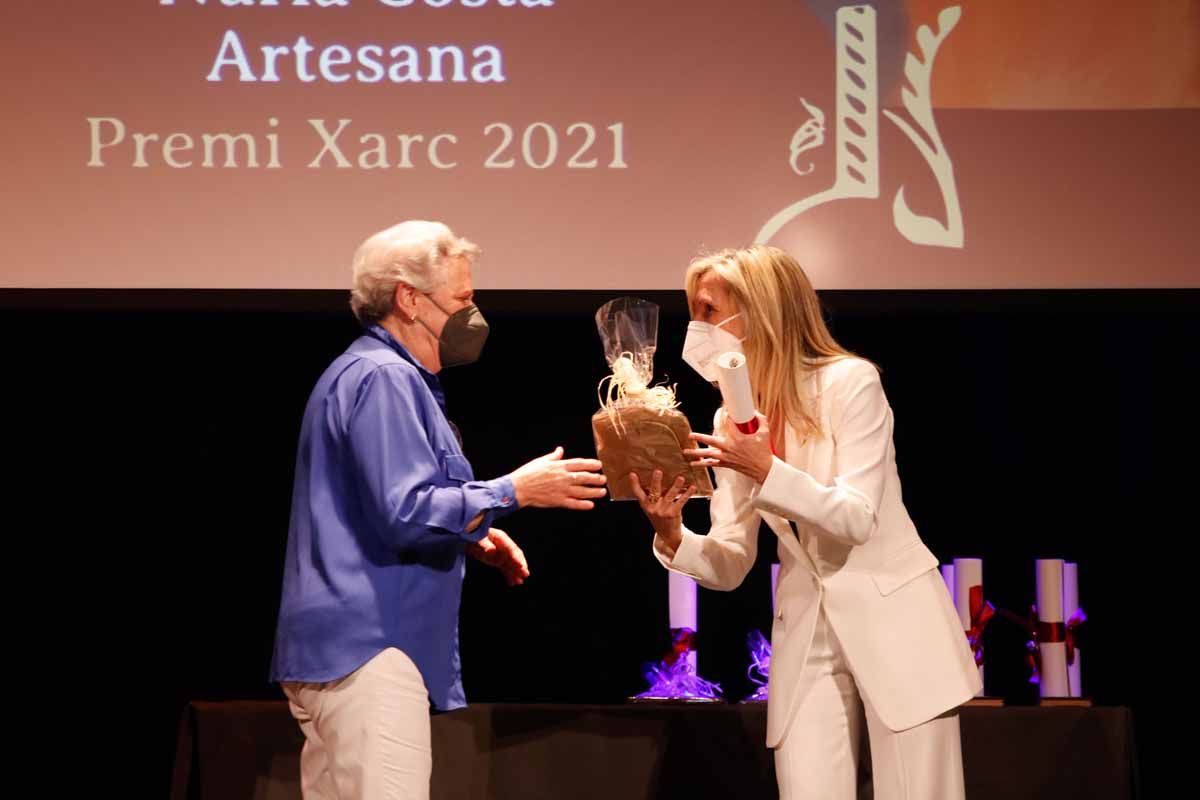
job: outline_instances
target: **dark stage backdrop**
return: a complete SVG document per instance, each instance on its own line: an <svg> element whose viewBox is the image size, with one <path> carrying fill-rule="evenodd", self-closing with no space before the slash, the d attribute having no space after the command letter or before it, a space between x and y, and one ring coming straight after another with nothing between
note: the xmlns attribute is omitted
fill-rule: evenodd
<svg viewBox="0 0 1200 800"><path fill-rule="evenodd" d="M20 597L13 623L31 656L30 695L66 708L53 724L87 742L86 753L120 752L98 777L157 794L166 789L179 713L189 699L278 698L267 677L286 536L294 451L301 412L313 381L358 331L341 292L11 291L0 295L11 491L10 584ZM824 294L834 332L845 345L878 363L896 418L897 451L907 507L938 558L982 556L987 594L997 605L1020 611L1033 600L1033 558L1063 557L1080 562L1081 599L1092 619L1085 648L1084 687L1099 702L1133 705L1148 791L1169 767L1167 722L1181 719L1170 673L1151 654L1172 651L1182 554L1196 531L1190 449L1198 324L1196 291L1075 292L836 292ZM650 529L634 506L605 502L591 513L528 510L503 521L527 553L533 578L517 590L472 562L466 582L460 627L466 687L473 701L619 702L644 688L639 666L666 647L666 574L650 556ZM591 314L615 292L484 292L478 299L494 330L481 363L443 373L450 407L478 476L494 477L562 443L571 455L593 454L589 421L605 366ZM700 592L701 672L737 699L748 692L746 634L769 629L772 535L764 529L759 562L738 592ZM663 304L657 372L675 382L693 426L706 430L719 398L678 359L687 319L682 292L641 294ZM998 621L988 631L988 689L1015 702L1031 701L1020 632ZM697 501L687 510L691 525L706 530L707 505ZM125 726L119 739L106 734L110 720Z"/></svg>

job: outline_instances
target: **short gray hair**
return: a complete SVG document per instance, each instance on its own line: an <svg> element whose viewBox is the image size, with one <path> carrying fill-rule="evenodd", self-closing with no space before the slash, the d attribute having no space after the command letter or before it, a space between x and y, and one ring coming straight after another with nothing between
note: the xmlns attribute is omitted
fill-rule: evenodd
<svg viewBox="0 0 1200 800"><path fill-rule="evenodd" d="M432 292L445 282L447 260L464 256L472 265L482 251L475 244L457 236L443 223L410 219L368 237L358 248L353 259L353 278L350 303L353 312L363 326L380 321L390 313L394 304L394 293L398 284L405 283L424 293Z"/></svg>

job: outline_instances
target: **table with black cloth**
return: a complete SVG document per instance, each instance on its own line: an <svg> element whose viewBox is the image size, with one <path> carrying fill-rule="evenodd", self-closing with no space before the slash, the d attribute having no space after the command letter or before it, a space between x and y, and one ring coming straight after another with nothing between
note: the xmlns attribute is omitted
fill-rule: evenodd
<svg viewBox="0 0 1200 800"><path fill-rule="evenodd" d="M600 706L572 705L481 704L433 718L433 800L529 800L542 798L572 800L635 800L643 798L777 798L772 753L765 746L765 705L755 704L639 704ZM960 713L968 800L1046 798L1099 800L1138 796L1131 712L1123 707L965 707ZM284 701L191 702L181 720L171 797L176 800L299 800L299 754L304 739Z"/></svg>

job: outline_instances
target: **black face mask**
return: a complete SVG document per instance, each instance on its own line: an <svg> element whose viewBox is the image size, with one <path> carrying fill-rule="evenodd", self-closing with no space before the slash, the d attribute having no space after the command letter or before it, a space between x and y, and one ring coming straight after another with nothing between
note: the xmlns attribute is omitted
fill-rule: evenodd
<svg viewBox="0 0 1200 800"><path fill-rule="evenodd" d="M489 325L476 305L471 305L449 315L439 339L439 359L442 367L446 368L474 363L480 356L489 334ZM436 302L429 298L438 309L446 313Z"/></svg>

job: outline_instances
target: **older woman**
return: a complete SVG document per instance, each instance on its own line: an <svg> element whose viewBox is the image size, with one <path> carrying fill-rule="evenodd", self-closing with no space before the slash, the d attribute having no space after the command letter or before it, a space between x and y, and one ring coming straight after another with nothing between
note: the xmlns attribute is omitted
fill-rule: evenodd
<svg viewBox="0 0 1200 800"><path fill-rule="evenodd" d="M760 415L757 432L744 434L718 411L713 435L693 434L704 447L689 451L696 464L714 467L718 486L711 502L711 529L704 537L683 527L680 509L695 490L676 478L664 491L662 474L654 474L650 487L637 487L639 502L655 528L653 551L663 565L718 591L736 589L754 563L761 520L780 538L780 569L768 701L768 746L774 749L781 798L853 799L863 724L869 737L875 797L951 800L965 796L956 708L979 690L979 675L932 554L922 542L902 502L893 441L893 416L875 366L840 347L824 325L817 295L797 261L777 248L758 246L697 259L687 271L686 289L692 317L684 358L709 380L716 381L714 358L728 350L744 350Z"/></svg>
<svg viewBox="0 0 1200 800"><path fill-rule="evenodd" d="M488 328L473 300L471 268L479 250L438 222L408 221L373 235L362 244L354 259L351 307L366 330L321 375L307 403L300 434L272 678L281 683L306 739L300 760L304 798L428 798L431 767L430 706L444 711L466 705L460 675L457 629L465 553L502 569L510 583L520 583L529 574L522 552L505 533L491 527L494 520L523 506L589 509L605 492L598 460L563 460L561 448L493 481L477 481L445 414L439 370L478 359Z"/></svg>

